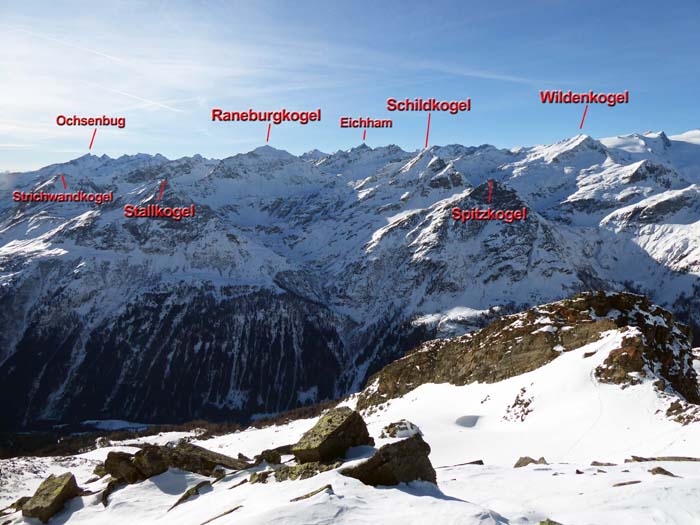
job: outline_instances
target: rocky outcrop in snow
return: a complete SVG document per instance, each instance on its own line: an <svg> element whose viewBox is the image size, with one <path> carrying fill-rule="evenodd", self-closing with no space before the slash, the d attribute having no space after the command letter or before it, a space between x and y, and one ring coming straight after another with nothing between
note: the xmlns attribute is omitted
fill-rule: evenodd
<svg viewBox="0 0 700 525"><path fill-rule="evenodd" d="M638 383L645 380L653 381L660 392L668 391L677 394L690 403L700 404L700 392L688 328L675 320L672 314L651 303L644 297L626 293L602 293L582 294L571 299L545 305L514 315L506 316L483 329L457 338L430 341L421 345L404 357L387 366L368 380L368 386L359 394L357 408L366 409L403 395L425 383L445 383L463 385L475 382L493 383L537 369L566 352L580 348L599 339L608 331L624 329L626 334L620 347L609 352L603 364L595 370L599 381L625 385ZM516 399L514 410L521 409L525 403Z"/></svg>

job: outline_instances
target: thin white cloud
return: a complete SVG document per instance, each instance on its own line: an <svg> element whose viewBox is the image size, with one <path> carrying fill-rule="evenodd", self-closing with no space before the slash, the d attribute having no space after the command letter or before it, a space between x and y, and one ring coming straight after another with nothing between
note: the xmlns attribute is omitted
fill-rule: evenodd
<svg viewBox="0 0 700 525"><path fill-rule="evenodd" d="M136 100L146 103L147 105L154 106L169 110L175 112L183 112L183 110L174 107L157 101L151 100L132 94L117 89L105 88L102 89Z"/></svg>
<svg viewBox="0 0 700 525"><path fill-rule="evenodd" d="M88 53L119 63L124 63L124 60L115 56L96 50L82 46L63 40L55 38L49 35L27 30L21 27L4 24L0 24L1 27L21 32L31 36L78 50Z"/></svg>
<svg viewBox="0 0 700 525"><path fill-rule="evenodd" d="M0 143L0 149L22 149L26 148L33 147L33 144L15 143Z"/></svg>

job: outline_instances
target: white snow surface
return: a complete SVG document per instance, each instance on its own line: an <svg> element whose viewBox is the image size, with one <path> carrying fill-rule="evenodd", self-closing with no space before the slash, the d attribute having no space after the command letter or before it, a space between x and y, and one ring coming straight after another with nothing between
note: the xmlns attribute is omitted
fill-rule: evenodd
<svg viewBox="0 0 700 525"><path fill-rule="evenodd" d="M473 384L458 387L446 384L426 384L364 416L377 447L396 439L379 439L382 427L405 418L418 426L431 447L430 459L437 472L437 487L427 482L414 482L393 487L369 487L334 470L305 480L246 484L229 490L250 473L232 473L207 491L168 511L181 494L204 477L174 470L114 492L107 507L102 507L97 494L74 499L50 523L122 524L126 522L149 524L197 525L240 505L235 511L213 523L356 524L368 523L535 524L547 518L569 525L697 524L700 519L700 462L659 462L623 463L629 456L700 456L700 423L681 425L663 415L671 399L656 391L649 380L626 388L597 382L592 371L623 341L625 329L606 332L595 342L567 352L537 370L494 384ZM93 466L111 450L136 451L134 447L116 444L68 458L22 458L0 461L1 478L0 503L6 504L33 491L47 474L74 471L80 485L97 491L105 480L88 483ZM253 428L201 441L190 435L196 444L233 457L240 452L251 457L263 449L295 442L317 419L306 419L260 429ZM509 407L522 391L532 400L531 411L523 420L506 418ZM516 460L522 456L545 457L549 464L512 468ZM349 450L345 465L361 461L372 452L368 446ZM139 439L160 444L183 437L179 432ZM289 501L328 484L333 487L307 499ZM679 477L650 474L649 470L660 465ZM616 466L591 467L594 460L615 463ZM9 523L27 523L16 512ZM485 466L464 464L479 459L484 460ZM456 423L469 415L470 425ZM637 484L613 486L636 480ZM343 403L353 406L353 397Z"/></svg>

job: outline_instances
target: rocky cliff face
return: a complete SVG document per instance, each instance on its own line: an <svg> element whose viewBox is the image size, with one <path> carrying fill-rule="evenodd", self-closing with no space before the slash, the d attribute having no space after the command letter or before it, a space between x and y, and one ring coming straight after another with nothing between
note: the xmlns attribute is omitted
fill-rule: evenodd
<svg viewBox="0 0 700 525"><path fill-rule="evenodd" d="M626 293L608 293L583 294L570 299L537 307L496 321L483 329L457 338L429 341L384 368L369 379L368 385L359 395L357 408L366 409L404 395L425 383L449 383L455 385L475 383L494 383L538 369L563 354L599 340L606 332L621 329L625 335L619 348L613 349L595 372L598 381L626 386L652 380L661 393L668 389L693 404L700 404L700 392L688 328L674 320L672 314L652 304L644 297Z"/></svg>
<svg viewBox="0 0 700 525"><path fill-rule="evenodd" d="M552 145L512 150L454 145L410 153L393 146L373 149L365 146L329 155L296 156L267 147L218 161L197 156L170 161L161 156L85 157L34 172L5 176L4 190L62 192L62 174L70 191L114 192L115 201L98 206L78 203L17 203L7 198L0 202L0 398L10 408L0 417L2 427L22 428L47 422L113 418L150 422L210 417L243 418L255 413L272 412L359 389L370 375L425 340L472 332L496 317L587 290L629 290L644 294L690 325L700 324L700 248L695 230L700 213L695 196L700 179L700 146L686 136L660 138L656 133L600 140L580 136ZM125 219L123 205L156 203L163 180L168 181L160 204L168 206L197 206L194 220ZM487 208L528 210L527 221L452 221L451 208Z"/></svg>

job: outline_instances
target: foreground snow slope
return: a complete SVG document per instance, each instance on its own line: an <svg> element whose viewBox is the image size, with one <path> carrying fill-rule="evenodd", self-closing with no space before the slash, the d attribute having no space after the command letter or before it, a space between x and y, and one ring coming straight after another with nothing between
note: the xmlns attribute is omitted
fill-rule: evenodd
<svg viewBox="0 0 700 525"><path fill-rule="evenodd" d="M379 437L383 426L404 418L418 425L431 449L430 459L437 472L438 487L424 482L374 488L332 470L304 480L236 485L250 475L250 470L231 474L197 497L167 511L186 489L204 478L174 470L113 492L106 508L99 501L99 494L75 499L50 523L120 524L126 522L198 525L224 512L237 509L213 523L287 523L291 524L376 523L536 524L548 517L566 525L653 524L694 524L700 520L700 461L667 461L623 462L633 455L647 457L683 456L700 458L700 422L680 423L666 412L673 403L684 399L669 385L659 390L660 367L648 361L642 374L630 373L631 383L613 384L600 382L600 367L643 332L645 344L652 345L647 336L653 332L660 342L664 328L671 336L672 354L653 354L661 359L673 354L679 368L689 353L680 330L668 324L670 318L639 309L640 297L630 311L640 325L616 327L591 336L592 341L580 347L562 349L554 359L531 371L494 383L448 384L424 384L400 396L370 407L362 413L378 447L393 440ZM1 461L3 504L32 492L48 473L74 472L80 485L97 491L106 481L87 482L94 466L112 450L137 450L126 441L70 458L23 458ZM194 434L165 434L139 440L159 444L184 437L211 450L233 456L242 453L251 457L264 449L296 442L317 420L313 418L201 440ZM552 317L518 314L496 324L506 335L515 324L533 333L554 333L555 312L568 312L556 305L546 305L533 312L550 312ZM603 318L590 310L587 330L604 320L622 319L620 311L612 309ZM545 457L549 464L513 468L516 459L523 456ZM349 450L346 466L371 454L370 446ZM289 501L328 484L333 487L302 501ZM678 477L651 474L653 467L662 467ZM361 395L353 395L341 404L356 406ZM17 513L9 523L24 523ZM615 465L590 466L593 461ZM464 464L483 459L484 465Z"/></svg>

